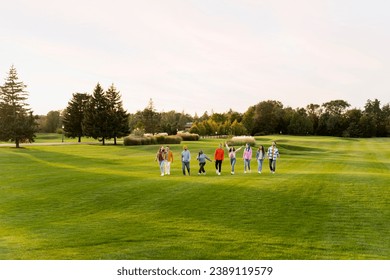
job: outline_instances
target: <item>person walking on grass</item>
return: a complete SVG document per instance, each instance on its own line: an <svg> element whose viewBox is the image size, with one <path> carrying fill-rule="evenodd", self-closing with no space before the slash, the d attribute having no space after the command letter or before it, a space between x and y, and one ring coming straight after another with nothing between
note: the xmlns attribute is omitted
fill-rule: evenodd
<svg viewBox="0 0 390 280"><path fill-rule="evenodd" d="M173 162L173 154L171 150L170 151L170 146L168 146L167 145L166 150L165 172L166 175L170 175L170 171L171 165Z"/></svg>
<svg viewBox="0 0 390 280"><path fill-rule="evenodd" d="M225 143L226 148L228 152L229 157L231 166L231 175L234 175L235 170L236 158L236 152L237 152L243 147L240 147L236 150L233 146L229 147L227 143Z"/></svg>
<svg viewBox="0 0 390 280"><path fill-rule="evenodd" d="M250 174L251 170L250 164L252 157L252 149L249 143L247 143L245 148L244 151L243 155L244 163L244 173L247 173L247 169Z"/></svg>
<svg viewBox="0 0 390 280"><path fill-rule="evenodd" d="M220 143L218 148L216 150L214 156L216 172L217 175L221 175L221 171L222 163L224 159L224 150L222 148L222 143Z"/></svg>
<svg viewBox="0 0 390 280"><path fill-rule="evenodd" d="M267 152L269 161L269 165L271 173L275 173L276 169L276 161L278 157L280 157L279 151L277 147L276 146L276 142L272 142L272 145L269 147Z"/></svg>
<svg viewBox="0 0 390 280"><path fill-rule="evenodd" d="M265 157L265 151L263 145L260 145L260 146L257 151L256 154L256 159L258 163L258 172L260 175L262 171L263 161Z"/></svg>
<svg viewBox="0 0 390 280"><path fill-rule="evenodd" d="M190 163L191 157L190 152L187 147L188 146L184 146L181 155L182 167L183 175L186 175L186 169L188 174L189 176L190 174Z"/></svg>
<svg viewBox="0 0 390 280"><path fill-rule="evenodd" d="M164 176L165 172L165 168L166 152L163 146L161 146L158 151L156 155L156 161L158 161L160 170L161 176Z"/></svg>
<svg viewBox="0 0 390 280"><path fill-rule="evenodd" d="M202 175L200 174L206 175L206 171L205 171L204 167L206 164L206 160L210 161L211 163L212 161L208 156L204 154L202 150L201 150L198 155L197 159L199 162L200 169L199 170L198 175Z"/></svg>

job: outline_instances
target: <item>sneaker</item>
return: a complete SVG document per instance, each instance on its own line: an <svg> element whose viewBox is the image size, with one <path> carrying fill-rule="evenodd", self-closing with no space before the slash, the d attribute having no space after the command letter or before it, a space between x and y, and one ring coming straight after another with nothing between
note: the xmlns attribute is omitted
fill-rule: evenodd
<svg viewBox="0 0 390 280"><path fill-rule="evenodd" d="M164 173L161 173L161 176L164 176Z"/></svg>
<svg viewBox="0 0 390 280"><path fill-rule="evenodd" d="M247 172L248 171L244 171L245 175Z"/></svg>
<svg viewBox="0 0 390 280"><path fill-rule="evenodd" d="M206 172L204 172L203 175L206 175Z"/></svg>
<svg viewBox="0 0 390 280"><path fill-rule="evenodd" d="M198 175L201 175L201 173L198 173Z"/></svg>
<svg viewBox="0 0 390 280"><path fill-rule="evenodd" d="M219 173L218 171L218 175L221 175L220 171Z"/></svg>

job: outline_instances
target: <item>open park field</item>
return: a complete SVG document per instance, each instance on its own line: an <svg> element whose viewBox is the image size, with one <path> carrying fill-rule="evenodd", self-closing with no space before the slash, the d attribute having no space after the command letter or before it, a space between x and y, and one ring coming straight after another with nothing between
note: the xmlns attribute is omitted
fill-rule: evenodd
<svg viewBox="0 0 390 280"><path fill-rule="evenodd" d="M269 146L272 140L277 141L281 156L277 163L276 174L270 174L267 159L262 174L256 173L256 161L252 160L252 174L243 174L242 151L239 150L235 176L230 175L230 166L227 156L223 164L221 176L216 176L212 162L206 164L207 176L198 176L196 156L200 148L211 158L220 140L210 139L171 145L175 157L170 176L161 177L158 166L154 159L158 146L68 145L28 146L18 149L11 147L0 147L0 259L241 259L390 259L390 138L362 139L349 139L322 137L295 137L278 135L256 138L258 144ZM188 145L191 155L192 176L182 176L179 156L184 144Z"/></svg>

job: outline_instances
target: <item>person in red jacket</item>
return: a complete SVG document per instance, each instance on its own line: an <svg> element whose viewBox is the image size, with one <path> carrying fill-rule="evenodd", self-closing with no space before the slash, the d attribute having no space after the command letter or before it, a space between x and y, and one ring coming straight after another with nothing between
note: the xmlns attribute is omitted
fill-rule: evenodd
<svg viewBox="0 0 390 280"><path fill-rule="evenodd" d="M223 150L222 145L220 142L219 147L220 148L217 148L214 155L216 171L216 174L220 175L221 173L222 162L224 159L224 148Z"/></svg>

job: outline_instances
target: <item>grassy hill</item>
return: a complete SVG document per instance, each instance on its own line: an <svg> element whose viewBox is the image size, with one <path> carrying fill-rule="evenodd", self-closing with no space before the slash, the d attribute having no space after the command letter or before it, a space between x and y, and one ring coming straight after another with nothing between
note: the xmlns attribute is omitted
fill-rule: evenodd
<svg viewBox="0 0 390 280"><path fill-rule="evenodd" d="M213 139L181 143L187 144L192 155L192 176L182 176L179 157L183 145L171 145L175 158L172 168L172 175L161 177L158 166L154 159L158 146L140 146L134 147L90 145L34 146L18 149L7 147L0 147L0 259L388 259L390 255L390 207L389 203L390 163L390 139L343 139L339 138L274 136L257 138L257 143L268 147L272 140L276 140L281 153L276 174L270 174L267 159L262 173L243 174L242 151L238 152L236 175L230 175L230 165L226 157L221 176L217 176L211 163L206 164L207 176L198 176L196 154L201 149L211 157L219 142ZM256 170L258 164L253 160L251 169Z"/></svg>

